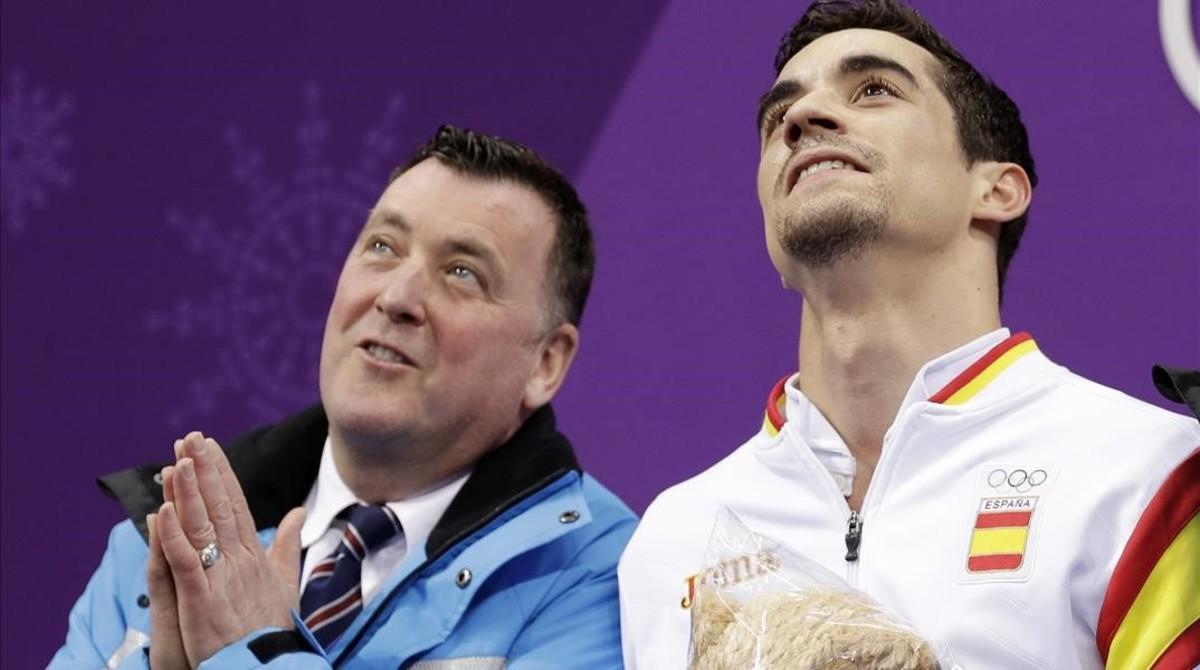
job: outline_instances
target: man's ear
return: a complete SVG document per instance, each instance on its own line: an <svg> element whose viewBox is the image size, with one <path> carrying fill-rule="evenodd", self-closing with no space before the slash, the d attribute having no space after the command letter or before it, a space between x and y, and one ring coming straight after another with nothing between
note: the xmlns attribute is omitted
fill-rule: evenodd
<svg viewBox="0 0 1200 670"><path fill-rule="evenodd" d="M539 346L538 357L525 388L523 407L527 410L531 411L548 403L554 396L563 382L579 346L579 330L571 323L562 323L544 337Z"/></svg>
<svg viewBox="0 0 1200 670"><path fill-rule="evenodd" d="M975 170L979 179L980 191L972 211L972 220L991 222L1001 224L1015 219L1024 214L1030 204L1033 189L1027 174L1022 167L1014 163L988 162L977 163Z"/></svg>

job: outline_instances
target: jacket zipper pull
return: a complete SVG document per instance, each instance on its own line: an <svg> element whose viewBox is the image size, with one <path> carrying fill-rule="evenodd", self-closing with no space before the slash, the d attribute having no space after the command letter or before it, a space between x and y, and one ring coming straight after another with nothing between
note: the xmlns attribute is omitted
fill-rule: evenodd
<svg viewBox="0 0 1200 670"><path fill-rule="evenodd" d="M859 556L859 548L861 540L863 525L859 512L853 510L849 518L847 532L845 536L845 540L847 551L845 558L846 562L853 562L858 560Z"/></svg>

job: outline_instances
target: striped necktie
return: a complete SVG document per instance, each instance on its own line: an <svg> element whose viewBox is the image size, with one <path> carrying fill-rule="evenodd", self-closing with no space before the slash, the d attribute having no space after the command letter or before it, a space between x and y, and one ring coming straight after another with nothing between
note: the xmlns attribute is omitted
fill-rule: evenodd
<svg viewBox="0 0 1200 670"><path fill-rule="evenodd" d="M385 506L354 505L347 508L337 516L347 522L340 542L334 552L313 568L301 599L301 616L306 626L327 650L362 610L361 564L367 554L378 549L402 533L401 525L392 511Z"/></svg>

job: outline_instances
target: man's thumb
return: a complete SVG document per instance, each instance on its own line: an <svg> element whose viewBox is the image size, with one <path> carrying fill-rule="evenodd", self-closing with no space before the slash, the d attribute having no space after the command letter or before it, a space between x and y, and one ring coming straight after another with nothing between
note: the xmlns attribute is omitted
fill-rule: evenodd
<svg viewBox="0 0 1200 670"><path fill-rule="evenodd" d="M300 531L305 519L305 510L300 506L289 511L278 525L275 538L267 550L267 556L277 574L286 579L289 584L298 584L300 569Z"/></svg>

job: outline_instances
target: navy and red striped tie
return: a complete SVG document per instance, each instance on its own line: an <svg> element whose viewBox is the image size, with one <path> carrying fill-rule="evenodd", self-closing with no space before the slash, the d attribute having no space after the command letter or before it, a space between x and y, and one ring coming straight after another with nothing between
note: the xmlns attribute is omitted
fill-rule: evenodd
<svg viewBox="0 0 1200 670"><path fill-rule="evenodd" d="M346 508L338 517L346 521L343 536L336 550L313 568L301 599L300 615L309 629L327 650L362 610L361 563L367 554L380 548L401 534L402 528L394 513L385 506L354 505Z"/></svg>

